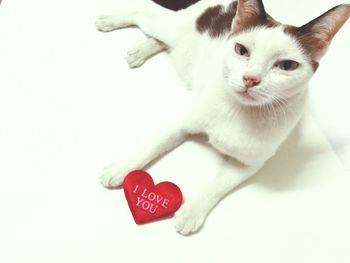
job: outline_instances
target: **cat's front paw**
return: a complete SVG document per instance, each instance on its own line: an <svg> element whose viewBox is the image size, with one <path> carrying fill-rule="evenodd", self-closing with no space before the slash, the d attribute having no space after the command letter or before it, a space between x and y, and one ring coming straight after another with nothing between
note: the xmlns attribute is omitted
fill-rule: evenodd
<svg viewBox="0 0 350 263"><path fill-rule="evenodd" d="M127 55L126 60L130 68L136 68L142 66L145 62L149 54L145 53L145 51L139 48L135 48L129 51L128 51Z"/></svg>
<svg viewBox="0 0 350 263"><path fill-rule="evenodd" d="M122 28L129 26L130 26L130 23L128 23L126 18L124 16L120 15L116 16L99 16L95 23L96 27L99 31L105 32L109 32L117 29Z"/></svg>
<svg viewBox="0 0 350 263"><path fill-rule="evenodd" d="M207 216L207 214L204 210L197 206L193 204L192 205L188 204L184 204L175 214L175 230L181 234L184 235L188 235L192 233L197 232L203 225Z"/></svg>
<svg viewBox="0 0 350 263"><path fill-rule="evenodd" d="M99 16L95 23L96 27L99 31L107 32L111 31L115 29L112 18L109 16Z"/></svg>
<svg viewBox="0 0 350 263"><path fill-rule="evenodd" d="M100 181L103 186L107 188L115 188L121 186L125 177L128 173L129 172L127 169L123 169L121 165L119 164L113 164L104 168L102 174L100 178Z"/></svg>

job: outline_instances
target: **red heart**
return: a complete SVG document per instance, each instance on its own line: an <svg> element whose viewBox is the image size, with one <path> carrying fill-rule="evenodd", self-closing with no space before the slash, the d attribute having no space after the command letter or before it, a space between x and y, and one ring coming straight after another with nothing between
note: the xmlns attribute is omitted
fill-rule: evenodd
<svg viewBox="0 0 350 263"><path fill-rule="evenodd" d="M163 218L173 214L178 210L182 203L183 198L181 191L178 186L170 182L164 182L154 185L153 179L147 172L140 170L136 170L129 173L125 178L123 182L124 193L136 224L140 224L156 220L157 219Z"/></svg>

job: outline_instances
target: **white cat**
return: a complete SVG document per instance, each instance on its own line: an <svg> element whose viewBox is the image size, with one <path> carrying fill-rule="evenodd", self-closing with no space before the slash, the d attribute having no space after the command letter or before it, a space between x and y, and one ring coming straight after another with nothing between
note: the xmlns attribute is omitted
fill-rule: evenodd
<svg viewBox="0 0 350 263"><path fill-rule="evenodd" d="M307 93L307 83L317 69L319 61L324 54L334 36L350 15L350 4L339 5L316 19L301 27L295 27L277 22L265 12L262 0L238 0L238 2L227 0L203 0L185 9L174 12L154 4L154 13L139 12L101 17L95 22L99 31L110 31L120 28L136 25L150 38L137 48L129 52L127 60L131 67L141 66L147 58L163 50L169 51L177 70L192 92L193 102L186 115L175 123L164 128L157 141L153 141L125 163L117 163L107 168L101 178L102 184L106 187L116 187L121 185L125 176L129 171L142 168L153 160L184 142L189 134L203 133L207 135L212 146L228 158L219 174L198 199L185 202L175 216L175 229L185 235L199 230L211 210L230 191L256 173L275 152L295 126L302 115Z"/></svg>

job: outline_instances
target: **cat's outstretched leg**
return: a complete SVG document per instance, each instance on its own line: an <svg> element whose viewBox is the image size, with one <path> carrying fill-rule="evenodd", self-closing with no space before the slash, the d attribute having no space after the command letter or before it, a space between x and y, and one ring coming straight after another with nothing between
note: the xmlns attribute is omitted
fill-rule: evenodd
<svg viewBox="0 0 350 263"><path fill-rule="evenodd" d="M132 49L127 53L127 57L126 60L130 67L130 68L134 68L139 67L144 64L147 59L160 52L166 49L167 48L165 44L153 38L148 38L148 39L137 47Z"/></svg>
<svg viewBox="0 0 350 263"><path fill-rule="evenodd" d="M173 12L161 13L162 14L143 12L133 12L128 14L122 14L110 16L102 16L97 19L96 24L97 29L104 32L107 32L122 28L133 26L138 26L145 34L161 41L167 45L167 46L174 47L178 41L181 35L183 27L183 22L181 18L177 13Z"/></svg>
<svg viewBox="0 0 350 263"><path fill-rule="evenodd" d="M158 132L157 136L155 136L153 140L148 141L146 144L141 147L139 147L138 151L130 155L126 160L113 164L109 166L104 169L103 174L100 179L101 184L106 187L111 188L117 187L121 185L126 175L131 171L137 169L141 169L154 160L159 157L178 146L186 139L187 133L181 124L177 125L169 125L164 127L162 131Z"/></svg>
<svg viewBox="0 0 350 263"><path fill-rule="evenodd" d="M232 159L226 160L226 162L221 172L217 175L212 183L207 187L204 190L195 200L185 203L175 215L175 230L184 235L187 235L197 231L201 228L210 211L215 207L217 203L231 191L240 184L256 173L262 165L246 166Z"/></svg>

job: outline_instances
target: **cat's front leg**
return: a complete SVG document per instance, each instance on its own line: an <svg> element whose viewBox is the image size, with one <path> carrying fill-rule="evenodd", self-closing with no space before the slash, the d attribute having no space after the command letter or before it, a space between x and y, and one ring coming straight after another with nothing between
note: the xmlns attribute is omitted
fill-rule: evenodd
<svg viewBox="0 0 350 263"><path fill-rule="evenodd" d="M112 188L120 186L122 184L125 177L130 171L138 169L143 169L144 167L155 159L163 155L176 147L180 144L186 139L187 133L181 122L178 124L164 125L162 131L159 131L155 137L151 140L150 140L142 146L134 153L127 157L127 159L123 161L117 162L105 168L101 177L100 176L100 181L102 185L108 188Z"/></svg>
<svg viewBox="0 0 350 263"><path fill-rule="evenodd" d="M135 23L132 19L131 20L127 14L122 14L118 15L102 16L99 16L95 23L96 27L99 31L108 32L118 29L129 27L135 24Z"/></svg>
<svg viewBox="0 0 350 263"><path fill-rule="evenodd" d="M177 15L175 12L162 12L158 13L140 12L130 12L130 13L108 16L101 16L97 19L96 23L96 27L99 31L108 32L118 29L124 28L132 26L136 26L140 28L145 34L158 40L170 47L175 47L178 42L181 38L184 33L184 23L182 17Z"/></svg>
<svg viewBox="0 0 350 263"><path fill-rule="evenodd" d="M205 188L203 192L195 199L184 204L175 215L175 230L184 235L187 235L197 231L201 228L210 211L216 206L218 202L237 186L253 175L264 165L260 162L257 164L248 166L229 158L225 163L223 168L215 178L213 182Z"/></svg>
<svg viewBox="0 0 350 263"><path fill-rule="evenodd" d="M167 48L165 44L153 38L148 38L147 40L135 48L134 48L129 51L128 51L126 60L130 68L134 68L139 67L144 64L147 59L166 49Z"/></svg>

